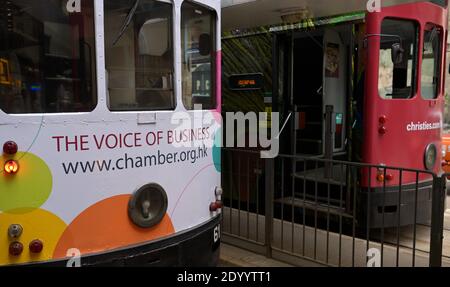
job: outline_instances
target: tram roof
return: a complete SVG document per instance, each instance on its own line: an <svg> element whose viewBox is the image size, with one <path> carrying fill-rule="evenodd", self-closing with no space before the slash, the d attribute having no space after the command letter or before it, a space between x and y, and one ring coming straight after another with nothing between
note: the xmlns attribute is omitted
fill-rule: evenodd
<svg viewBox="0 0 450 287"><path fill-rule="evenodd" d="M367 4L369 0L222 0L222 27L223 31L229 31L237 29L249 29L263 26L267 26L283 24L285 17L297 17L301 20L305 18L320 18L346 14L362 11L366 11ZM383 0L381 2L383 7L407 3L420 2L424 0Z"/></svg>

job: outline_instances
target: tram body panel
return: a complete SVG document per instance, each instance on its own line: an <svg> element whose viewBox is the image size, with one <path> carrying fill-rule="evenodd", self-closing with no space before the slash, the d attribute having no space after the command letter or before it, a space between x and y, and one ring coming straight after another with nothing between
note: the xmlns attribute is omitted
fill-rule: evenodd
<svg viewBox="0 0 450 287"><path fill-rule="evenodd" d="M422 57L423 53L419 52L424 46L424 31L427 24L433 24L440 28L440 50L444 51L447 23L447 11L434 4L428 3L415 3L383 8L380 13L367 13L367 70L366 75L364 117L364 128L365 132L363 161L375 165L383 165L421 170L425 170L425 151L428 145L433 144L439 152L436 156L435 164L428 170L438 174L440 169L442 115L444 102L443 75L445 64L445 58L440 53L439 92L434 99L424 99L421 91ZM381 28L385 19L405 21L416 25L418 34L416 50L417 60L415 64L416 74L408 76L417 87L408 98L382 98L378 88L384 72L379 70L381 37L391 37L384 34ZM402 184L415 183L416 177L415 172L403 172ZM395 173L394 180L385 184L390 185L399 185L399 171L387 171ZM372 172L371 184L377 186L382 186L384 184L376 181L376 172ZM421 174L420 181L430 180L430 176ZM365 186L368 182L366 173ZM408 89L415 89L411 85ZM408 50L409 46L404 48Z"/></svg>
<svg viewBox="0 0 450 287"><path fill-rule="evenodd" d="M2 154L2 165L5 161L14 160L20 165L16 174L5 174L3 166L0 181L0 250L0 265L17 264L36 262L63 262L73 256L83 256L107 255L123 249L147 246L151 249L154 243L164 241L163 247L184 241L182 247L190 242L189 238L180 239L186 234L197 239L190 244L210 248L209 244L217 243L217 227L213 228L212 223L217 225L220 211L210 211L210 205L218 200L217 191L221 184L220 175L220 148L221 126L220 107L221 99L220 81L213 86L216 108L193 111L184 109L181 97L182 86L180 65L181 51L179 25L173 28L173 54L174 98L177 106L171 110L139 111L109 111L108 74L105 70L105 51L103 19L103 0L95 0L95 33L97 105L92 112L8 114L0 110L0 142L14 141L19 148L17 154ZM140 200L136 194L148 185L163 191L168 197L156 200L166 201L167 207L158 224L149 227L139 226L130 215L133 196ZM213 47L211 54L213 65L210 76L220 80L220 12L220 2L207 0L197 4L215 12ZM180 23L182 1L161 1L173 3L173 23ZM23 251L20 255L12 256L7 252L13 242L22 243ZM19 224L23 229L19 237L13 239L8 232L8 226ZM37 238L44 244L41 253L32 253L29 244ZM139 213L141 208L149 210L142 212L148 216L153 211L151 202L148 207L140 206L133 207ZM207 250L201 260L215 260L218 258L204 258L215 250ZM188 250L182 250L185 254L193 253ZM172 257L174 265L179 259ZM206 232L212 236L202 236Z"/></svg>

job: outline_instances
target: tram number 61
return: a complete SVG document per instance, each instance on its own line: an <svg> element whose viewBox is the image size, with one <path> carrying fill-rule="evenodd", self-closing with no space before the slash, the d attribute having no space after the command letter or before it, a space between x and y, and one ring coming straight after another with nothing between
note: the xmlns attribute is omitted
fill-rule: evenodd
<svg viewBox="0 0 450 287"><path fill-rule="evenodd" d="M215 227L213 231L213 237L214 243L217 243L220 239L221 235L220 230L220 225L219 225Z"/></svg>

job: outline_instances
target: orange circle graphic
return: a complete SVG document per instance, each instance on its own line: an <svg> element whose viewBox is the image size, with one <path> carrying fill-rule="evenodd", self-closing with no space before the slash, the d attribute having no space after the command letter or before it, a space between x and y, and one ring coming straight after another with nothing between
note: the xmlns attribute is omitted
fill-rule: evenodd
<svg viewBox="0 0 450 287"><path fill-rule="evenodd" d="M167 214L160 223L156 227L145 229L137 226L128 218L128 203L130 199L131 195L120 195L102 201L90 207L79 215L68 227L64 232L56 247L53 257L55 259L59 259L68 257L68 251L72 249L78 249L82 255L97 253L103 252L147 242L174 234L175 230L170 218Z"/></svg>

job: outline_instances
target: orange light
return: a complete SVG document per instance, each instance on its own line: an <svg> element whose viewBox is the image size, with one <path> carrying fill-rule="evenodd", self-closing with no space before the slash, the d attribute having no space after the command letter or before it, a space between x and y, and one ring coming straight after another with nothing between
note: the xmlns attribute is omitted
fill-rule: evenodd
<svg viewBox="0 0 450 287"><path fill-rule="evenodd" d="M19 164L14 160L10 160L5 163L4 168L5 172L9 174L14 174L18 172L19 168Z"/></svg>
<svg viewBox="0 0 450 287"><path fill-rule="evenodd" d="M386 181L385 180L384 174L378 174L377 177L377 181L382 182Z"/></svg>

